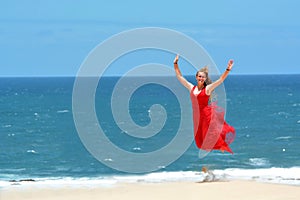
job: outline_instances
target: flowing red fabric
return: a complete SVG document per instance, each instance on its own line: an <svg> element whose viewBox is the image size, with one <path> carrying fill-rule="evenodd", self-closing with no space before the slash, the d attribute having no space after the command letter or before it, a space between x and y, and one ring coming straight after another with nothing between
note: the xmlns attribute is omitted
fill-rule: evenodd
<svg viewBox="0 0 300 200"><path fill-rule="evenodd" d="M216 150L227 151L233 154L233 152L229 146L230 143L232 143L235 137L235 130L233 126L228 125L224 119L224 111L221 107L217 106L215 102L209 104L209 96L205 93L206 88L203 88L199 94L194 94L194 89L195 91L196 86L194 86L190 93L192 103L193 111L194 133L195 142L198 148L202 149L206 151Z"/></svg>

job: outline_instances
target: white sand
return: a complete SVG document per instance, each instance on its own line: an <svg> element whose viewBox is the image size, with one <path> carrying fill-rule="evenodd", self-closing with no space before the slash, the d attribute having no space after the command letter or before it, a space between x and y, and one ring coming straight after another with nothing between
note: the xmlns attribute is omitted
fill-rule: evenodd
<svg viewBox="0 0 300 200"><path fill-rule="evenodd" d="M27 187L11 186L0 191L0 200L24 200L28 199L33 200L47 199L52 200L64 200L68 199L81 200L85 199L126 200L169 199L173 200L186 199L233 200L280 200L300 200L300 186L294 186L275 184L262 183L251 181L232 181L228 182L219 182L205 183L183 182L161 183L130 183L126 184L122 183L117 184L110 187L66 187L56 188L54 187L50 188L34 186Z"/></svg>

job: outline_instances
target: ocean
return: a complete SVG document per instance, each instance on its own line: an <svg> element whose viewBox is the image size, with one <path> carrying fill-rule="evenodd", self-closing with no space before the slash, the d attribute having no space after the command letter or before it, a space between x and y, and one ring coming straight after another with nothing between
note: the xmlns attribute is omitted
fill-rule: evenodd
<svg viewBox="0 0 300 200"><path fill-rule="evenodd" d="M75 124L73 115L72 98L75 77L52 77L0 78L0 188L14 184L42 184L59 185L63 184L84 185L108 185L123 181L132 182L194 181L199 182L238 179L254 180L266 182L300 185L300 75L230 75L224 83L226 94L226 121L236 129L236 139L231 145L234 154L212 151L203 157L199 157L199 152L193 141L181 155L169 164L165 165L158 165L157 169L142 173L135 173L121 170L110 165L117 162L117 158L110 157L109 150L102 149L101 140L98 152L109 155L101 161L94 157L82 141ZM159 133L151 137L141 138L130 136L118 126L111 112L111 101L112 91L119 77L105 77L100 80L102 86L97 88L95 99L95 111L100 124L108 138L113 144L132 154L150 153L167 145L175 136L180 123L180 106L178 100L170 90L156 84L148 84L133 93L131 99L127 102L129 106L128 111L133 121L140 126L146 126L152 121L149 117L151 104L159 104L163 106L168 117ZM188 126L182 128L188 135L193 136L192 127ZM202 173L202 167L206 167L210 173ZM187 105L183 108L191 111L191 106ZM130 156L122 159L131 160ZM145 162L153 162L149 160L145 158ZM193 120L191 115L187 120ZM183 97L190 100L188 95ZM123 91L126 92L126 84Z"/></svg>

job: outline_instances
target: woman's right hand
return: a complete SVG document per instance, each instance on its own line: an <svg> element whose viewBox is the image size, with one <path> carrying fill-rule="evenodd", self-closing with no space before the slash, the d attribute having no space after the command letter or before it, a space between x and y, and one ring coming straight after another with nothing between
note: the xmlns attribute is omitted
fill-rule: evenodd
<svg viewBox="0 0 300 200"><path fill-rule="evenodd" d="M179 55L177 54L173 62L174 64L178 64L177 63L179 59Z"/></svg>

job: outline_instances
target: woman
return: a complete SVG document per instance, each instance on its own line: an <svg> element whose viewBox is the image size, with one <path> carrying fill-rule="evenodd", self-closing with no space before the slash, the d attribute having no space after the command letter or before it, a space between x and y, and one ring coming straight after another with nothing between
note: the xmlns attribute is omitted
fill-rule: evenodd
<svg viewBox="0 0 300 200"><path fill-rule="evenodd" d="M184 86L189 90L192 103L193 110L194 136L197 147L204 150L208 151L215 150L227 151L233 153L229 146L230 143L233 142L235 135L235 129L231 126L226 123L224 119L224 111L214 103L209 104L209 100L211 95L215 88L222 84L228 75L231 70L233 66L233 60L229 60L226 71L221 75L219 79L214 82L211 81L208 76L208 69L209 68L205 67L199 70L196 74L197 85L194 85L186 80L182 75L178 66L178 61L179 57L177 54L174 60L174 67L177 78L183 86Z"/></svg>

